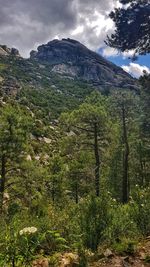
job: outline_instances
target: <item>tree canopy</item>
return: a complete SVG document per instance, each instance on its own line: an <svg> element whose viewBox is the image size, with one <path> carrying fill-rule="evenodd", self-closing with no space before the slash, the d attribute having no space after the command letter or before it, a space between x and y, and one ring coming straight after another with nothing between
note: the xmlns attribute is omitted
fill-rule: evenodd
<svg viewBox="0 0 150 267"><path fill-rule="evenodd" d="M107 36L106 44L121 51L122 52L130 50L134 50L136 55L138 54L142 55L148 53L150 53L150 1L148 0L120 0L120 3L123 5L110 13L110 17L114 22L116 27L115 32L111 36Z"/></svg>

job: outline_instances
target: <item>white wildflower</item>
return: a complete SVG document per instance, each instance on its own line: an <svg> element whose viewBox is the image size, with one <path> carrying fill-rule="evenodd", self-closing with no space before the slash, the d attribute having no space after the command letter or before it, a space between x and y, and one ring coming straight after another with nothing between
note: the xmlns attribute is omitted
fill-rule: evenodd
<svg viewBox="0 0 150 267"><path fill-rule="evenodd" d="M21 235L23 235L23 230L20 230L19 233Z"/></svg>
<svg viewBox="0 0 150 267"><path fill-rule="evenodd" d="M37 232L37 228L35 227L30 227L30 232L33 233Z"/></svg>
<svg viewBox="0 0 150 267"><path fill-rule="evenodd" d="M20 230L19 234L21 235L25 234L29 234L29 235L34 233L37 232L37 228L35 227L27 227L23 228L22 230Z"/></svg>

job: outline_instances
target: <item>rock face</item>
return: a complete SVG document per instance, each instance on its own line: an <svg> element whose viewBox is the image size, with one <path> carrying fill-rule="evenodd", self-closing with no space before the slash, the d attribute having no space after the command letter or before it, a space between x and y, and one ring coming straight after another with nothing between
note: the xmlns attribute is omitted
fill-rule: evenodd
<svg viewBox="0 0 150 267"><path fill-rule="evenodd" d="M52 71L56 73L64 76L69 77L80 79L91 83L97 86L101 86L105 88L109 87L113 87L135 89L137 87L135 79L134 79L121 68L112 63L108 61L98 54L90 50L78 41L70 39L64 39L60 40L54 40L49 42L45 45L42 45L38 47L37 51L31 51L30 56L31 59L44 63L52 65Z"/></svg>
<svg viewBox="0 0 150 267"><path fill-rule="evenodd" d="M13 56L20 57L19 51L15 48L9 48L5 45L0 45L0 56L7 56L12 55Z"/></svg>
<svg viewBox="0 0 150 267"><path fill-rule="evenodd" d="M0 82L0 92L3 92L3 94L8 95L14 96L17 95L18 92L20 91L21 87L16 79L16 78L9 76L6 80L2 80L2 82Z"/></svg>

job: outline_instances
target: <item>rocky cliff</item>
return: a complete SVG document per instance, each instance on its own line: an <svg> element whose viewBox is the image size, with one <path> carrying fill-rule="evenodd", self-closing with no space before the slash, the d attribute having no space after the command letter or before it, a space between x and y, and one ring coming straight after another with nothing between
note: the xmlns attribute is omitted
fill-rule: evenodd
<svg viewBox="0 0 150 267"><path fill-rule="evenodd" d="M137 88L136 81L128 74L121 68L108 61L98 54L90 50L78 41L70 39L64 39L60 40L55 40L51 41L44 45L38 47L37 51L31 51L30 55L30 59L38 61L44 63L52 65L52 72L65 76L69 78L75 78L79 79L84 80L93 84L104 88L111 87L126 88L133 89Z"/></svg>
<svg viewBox="0 0 150 267"><path fill-rule="evenodd" d="M15 48L9 48L5 45L0 45L0 56L9 56L10 55L20 57L19 51Z"/></svg>

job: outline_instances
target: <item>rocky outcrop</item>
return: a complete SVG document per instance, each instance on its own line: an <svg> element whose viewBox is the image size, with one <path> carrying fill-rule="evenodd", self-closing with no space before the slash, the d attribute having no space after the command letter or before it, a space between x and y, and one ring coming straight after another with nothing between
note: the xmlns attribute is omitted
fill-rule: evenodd
<svg viewBox="0 0 150 267"><path fill-rule="evenodd" d="M108 61L98 54L90 50L78 41L70 39L63 39L61 40L54 40L38 47L37 51L31 51L30 56L31 59L44 63L52 65L52 72L63 75L64 76L71 77L84 80L93 84L97 86L106 87L114 87L123 88L136 89L137 87L136 80L134 79L127 73L121 68L112 63Z"/></svg>
<svg viewBox="0 0 150 267"><path fill-rule="evenodd" d="M78 267L79 265L79 256L77 254L71 253L65 253L62 257L60 264L60 266L58 267Z"/></svg>
<svg viewBox="0 0 150 267"><path fill-rule="evenodd" d="M2 47L1 45L0 47L0 56L7 56L8 55L7 51L5 51Z"/></svg>
<svg viewBox="0 0 150 267"><path fill-rule="evenodd" d="M11 56L9 55L13 56L20 57L19 51L15 48L9 48L5 45L0 45L0 56Z"/></svg>
<svg viewBox="0 0 150 267"><path fill-rule="evenodd" d="M3 80L0 84L0 92L1 92L6 95L16 96L19 91L20 91L21 87L16 78L12 76L13 77L9 76L8 78Z"/></svg>

